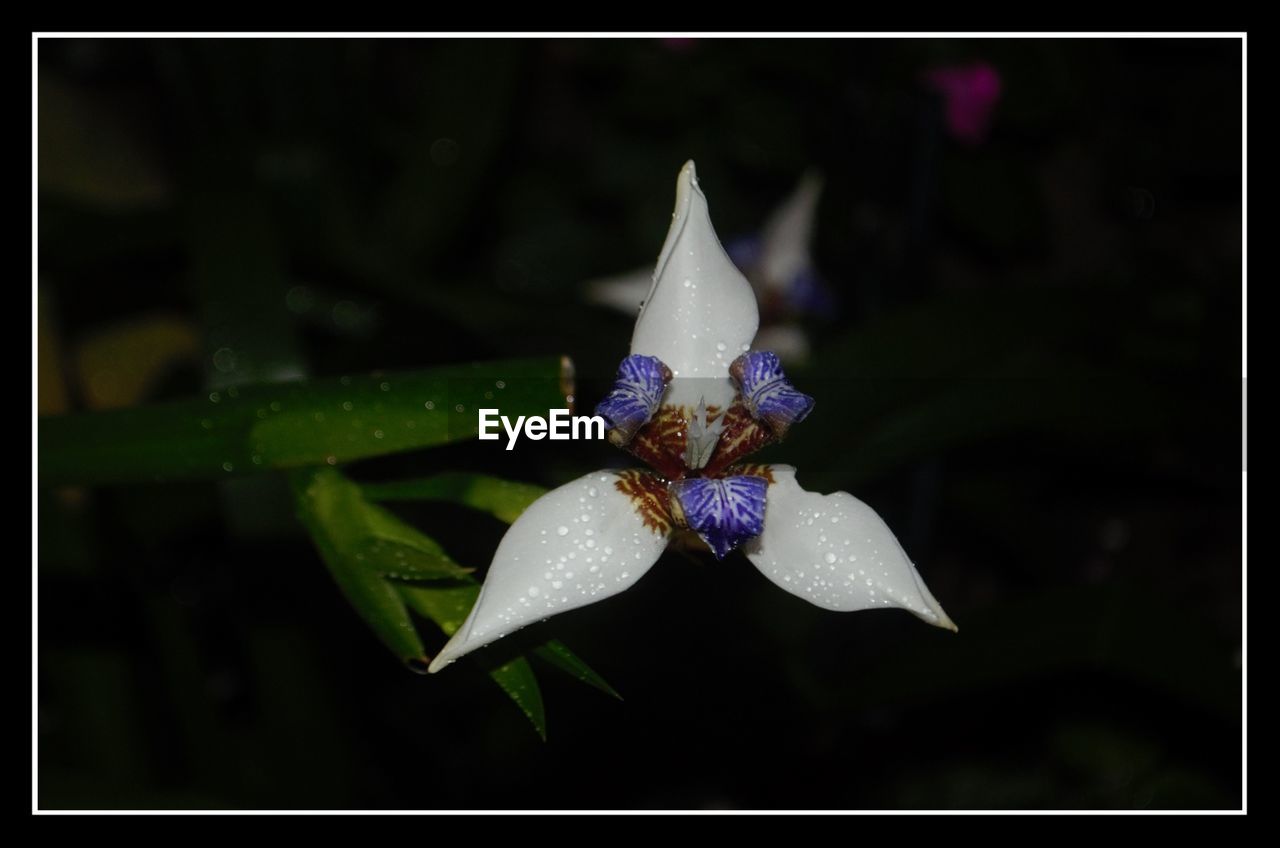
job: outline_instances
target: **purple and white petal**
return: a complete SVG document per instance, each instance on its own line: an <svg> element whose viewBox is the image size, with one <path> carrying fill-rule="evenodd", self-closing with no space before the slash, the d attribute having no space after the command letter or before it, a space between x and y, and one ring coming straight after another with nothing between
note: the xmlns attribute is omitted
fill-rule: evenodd
<svg viewBox="0 0 1280 848"><path fill-rule="evenodd" d="M748 350L760 322L755 295L747 280L726 254L712 226L705 196L699 188L693 163L687 162L678 178L675 210L646 301L636 323L630 353L656 356L672 370L674 378L664 403L693 410L702 399L709 408L725 409L733 402L735 390L728 376L728 366L739 353Z"/></svg>
<svg viewBox="0 0 1280 848"><path fill-rule="evenodd" d="M795 389L785 375L778 356L770 351L753 351L738 357L731 366L730 372L741 388L743 400L754 418L765 421L779 437L784 436L791 424L801 421L807 416L814 406L813 398Z"/></svg>
<svg viewBox="0 0 1280 848"><path fill-rule="evenodd" d="M429 671L435 672L468 653L525 626L547 617L603 600L632 586L658 559L668 542L668 528L656 529L645 518L635 499L618 487L628 472L596 471L553 490L536 500L510 527L498 547L475 604L464 623L430 664Z"/></svg>
<svg viewBox="0 0 1280 848"><path fill-rule="evenodd" d="M670 370L656 357L643 355L632 355L624 359L620 366L612 389L596 407L595 414L603 417L611 430L616 430L621 444L628 443L638 429L649 421L660 405L667 383L671 378Z"/></svg>
<svg viewBox="0 0 1280 848"><path fill-rule="evenodd" d="M934 597L886 524L869 506L843 491L828 495L807 492L798 485L793 467L776 465L770 468L774 481L768 485L764 532L744 549L750 561L776 585L820 607L838 612L893 607L904 608L927 622L951 630L957 629Z"/></svg>
<svg viewBox="0 0 1280 848"><path fill-rule="evenodd" d="M690 478L674 481L670 487L673 500L673 512L678 511L686 525L700 536L718 559L723 559L730 551L760 534L764 528L766 493L768 482L760 476L732 476L721 478Z"/></svg>

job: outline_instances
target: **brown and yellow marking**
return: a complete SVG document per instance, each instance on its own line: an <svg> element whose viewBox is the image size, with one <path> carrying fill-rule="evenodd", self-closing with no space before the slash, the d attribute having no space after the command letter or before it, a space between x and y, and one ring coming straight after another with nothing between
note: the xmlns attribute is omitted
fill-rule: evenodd
<svg viewBox="0 0 1280 848"><path fill-rule="evenodd" d="M687 473L684 457L687 446L687 423L693 416L693 411L688 408L664 405L624 448L668 479L682 479ZM712 421L719 412L719 407L707 407L708 420Z"/></svg>
<svg viewBox="0 0 1280 848"><path fill-rule="evenodd" d="M703 472L705 476L720 476L732 464L746 457L775 440L774 434L767 426L752 417L741 399L736 399L723 416L723 431L716 447Z"/></svg>
<svg viewBox="0 0 1280 848"><path fill-rule="evenodd" d="M766 464L752 463L744 463L739 465L726 469L723 476L756 476L764 479L771 484L775 482L772 472L771 466Z"/></svg>
<svg viewBox="0 0 1280 848"><path fill-rule="evenodd" d="M634 469L619 471L615 486L618 490L631 499L633 506L645 525L656 533L667 535L673 530L673 523L669 507L669 498L666 482L657 475L646 471Z"/></svg>

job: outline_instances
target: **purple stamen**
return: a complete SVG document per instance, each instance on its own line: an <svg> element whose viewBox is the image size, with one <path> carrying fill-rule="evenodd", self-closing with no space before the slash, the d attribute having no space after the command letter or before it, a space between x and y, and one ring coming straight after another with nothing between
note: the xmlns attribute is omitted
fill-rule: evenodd
<svg viewBox="0 0 1280 848"><path fill-rule="evenodd" d="M636 432L650 420L659 407L666 384L673 378L670 370L656 357L638 354L629 356L621 362L613 388L597 406L594 413L605 419L610 429L610 439L620 445L630 442Z"/></svg>
<svg viewBox="0 0 1280 848"><path fill-rule="evenodd" d="M674 512L708 544L717 559L723 559L730 551L761 533L764 527L765 506L768 483L762 476L732 476L721 478L688 478L672 482L670 486Z"/></svg>
<svg viewBox="0 0 1280 848"><path fill-rule="evenodd" d="M815 403L813 398L795 389L785 375L777 355L769 351L760 351L743 354L730 365L730 374L739 384L744 402L754 418L765 421L779 438L784 436L791 424L801 421L809 414Z"/></svg>

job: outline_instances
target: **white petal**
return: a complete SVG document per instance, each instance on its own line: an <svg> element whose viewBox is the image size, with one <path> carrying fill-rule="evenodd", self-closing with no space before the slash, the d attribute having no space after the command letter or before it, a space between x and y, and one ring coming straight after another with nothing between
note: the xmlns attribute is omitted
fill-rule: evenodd
<svg viewBox="0 0 1280 848"><path fill-rule="evenodd" d="M650 269L643 268L613 276L591 280L586 285L587 299L591 302L618 310L632 316L637 315L652 285L653 275Z"/></svg>
<svg viewBox="0 0 1280 848"><path fill-rule="evenodd" d="M810 253L817 208L823 185L822 177L815 173L808 173L802 179L795 190L772 214L762 229L760 272L763 289L786 293L797 275L813 264Z"/></svg>
<svg viewBox="0 0 1280 848"><path fill-rule="evenodd" d="M630 353L656 356L672 369L675 378L668 391L666 404L694 408L703 397L708 406L727 407L733 400L734 388L728 376L728 365L750 346L760 322L755 295L749 283L726 254L713 229L705 197L698 185L692 160L679 173L674 215L653 279L653 283L637 321Z"/></svg>
<svg viewBox="0 0 1280 848"><path fill-rule="evenodd" d="M937 626L953 630L958 629L936 601L888 527L869 506L845 492L823 495L802 490L791 466L771 466L774 481L767 492L764 532L744 548L752 563L778 586L820 607L837 611L852 611L885 607L900 607Z"/></svg>
<svg viewBox="0 0 1280 848"><path fill-rule="evenodd" d="M434 673L463 655L522 627L555 614L597 602L629 588L655 563L667 545L667 535L647 528L630 498L615 487L619 474L599 470L553 490L536 500L510 527L498 547L476 603L464 623L428 667Z"/></svg>

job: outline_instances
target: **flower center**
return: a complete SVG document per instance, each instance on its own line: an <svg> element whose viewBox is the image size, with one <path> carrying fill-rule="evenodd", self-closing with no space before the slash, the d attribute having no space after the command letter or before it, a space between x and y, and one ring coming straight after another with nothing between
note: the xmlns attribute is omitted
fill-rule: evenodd
<svg viewBox="0 0 1280 848"><path fill-rule="evenodd" d="M762 532L769 475L767 467L740 465L740 460L769 443L782 438L793 423L803 419L813 409L813 399L794 389L783 373L776 354L755 351L736 358L727 370L735 385L732 403L725 409L707 403L703 395L695 408L664 402L674 372L656 357L634 354L623 361L613 388L595 410L609 422L609 440L648 464L657 473L626 471L616 485L630 499L647 526L659 533L668 533L674 525L694 530L718 558ZM681 385L683 398L691 396L690 385Z"/></svg>

